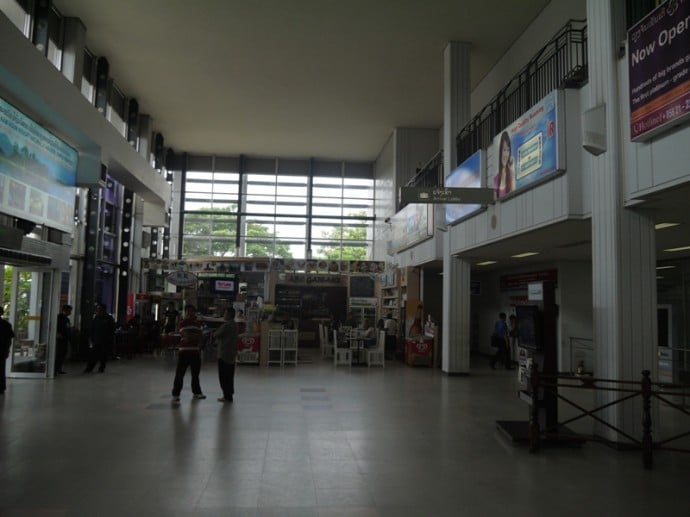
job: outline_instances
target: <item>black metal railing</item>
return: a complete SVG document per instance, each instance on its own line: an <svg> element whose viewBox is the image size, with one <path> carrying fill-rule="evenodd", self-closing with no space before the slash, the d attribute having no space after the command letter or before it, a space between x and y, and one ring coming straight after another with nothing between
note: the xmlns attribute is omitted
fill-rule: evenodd
<svg viewBox="0 0 690 517"><path fill-rule="evenodd" d="M434 187L443 185L443 151L439 150L421 169L418 170L413 178L407 182L406 187Z"/></svg>
<svg viewBox="0 0 690 517"><path fill-rule="evenodd" d="M690 391L690 385L652 382L649 370L644 370L640 381L593 378L589 376L557 375L549 375L540 373L534 362L528 374L529 395L531 400L529 430L530 452L538 452L542 441L549 438L554 438L572 441L576 439L583 441L605 441L601 437L568 431L567 425L584 418L591 418L617 435L621 441L618 448L639 450L642 455L643 467L650 469L653 463L653 451L658 450L689 453L690 449L681 445L681 440L690 436L690 430L681 432L669 437L657 440L653 440L652 429L651 402L653 398L664 406L690 418L690 413L682 402L675 402L672 398L685 399ZM642 403L642 436L633 436L598 415L603 410L625 402L639 399ZM571 407L579 411L575 416L559 421L550 427L543 427L540 418L540 401L549 393ZM616 393L618 398L607 403L588 409L560 393L558 389L577 389ZM653 423L659 428L659 422ZM677 446L670 445L673 441Z"/></svg>
<svg viewBox="0 0 690 517"><path fill-rule="evenodd" d="M456 139L458 164L478 150L486 148L500 131L518 118L547 94L556 88L578 88L585 84L588 78L587 44L587 29L585 20L570 20L484 108L461 130Z"/></svg>

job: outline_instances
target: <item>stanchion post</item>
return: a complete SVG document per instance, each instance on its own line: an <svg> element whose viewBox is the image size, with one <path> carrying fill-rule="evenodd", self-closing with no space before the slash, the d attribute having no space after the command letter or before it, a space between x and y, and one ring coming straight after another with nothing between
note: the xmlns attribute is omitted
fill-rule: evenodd
<svg viewBox="0 0 690 517"><path fill-rule="evenodd" d="M540 433L539 412L540 408L539 391L539 386L540 382L538 368L536 362L532 362L529 373L529 380L531 400L529 434L530 443L529 452L532 453L536 453L540 447Z"/></svg>
<svg viewBox="0 0 690 517"><path fill-rule="evenodd" d="M653 461L652 452L653 445L651 429L652 425L651 414L651 404L652 384L650 378L650 370L642 370L641 392L643 404L643 418L642 422L643 426L642 448L643 464L646 469L651 469Z"/></svg>

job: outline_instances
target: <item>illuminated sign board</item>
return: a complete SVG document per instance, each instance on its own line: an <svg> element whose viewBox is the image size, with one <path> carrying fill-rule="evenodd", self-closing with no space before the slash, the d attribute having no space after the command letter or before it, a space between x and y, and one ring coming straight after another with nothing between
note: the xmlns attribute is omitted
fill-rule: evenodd
<svg viewBox="0 0 690 517"><path fill-rule="evenodd" d="M76 151L5 101L0 98L0 211L7 214L70 233L74 231L74 214L75 186L78 155Z"/></svg>

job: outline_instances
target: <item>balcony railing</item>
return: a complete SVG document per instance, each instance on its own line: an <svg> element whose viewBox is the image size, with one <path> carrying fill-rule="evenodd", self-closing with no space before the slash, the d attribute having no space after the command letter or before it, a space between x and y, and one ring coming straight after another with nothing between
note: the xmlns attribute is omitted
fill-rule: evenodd
<svg viewBox="0 0 690 517"><path fill-rule="evenodd" d="M487 148L497 134L551 91L558 88L579 88L587 82L588 74L586 45L587 41L586 20L570 20L527 64L460 132L456 139L458 163L461 163L479 149Z"/></svg>

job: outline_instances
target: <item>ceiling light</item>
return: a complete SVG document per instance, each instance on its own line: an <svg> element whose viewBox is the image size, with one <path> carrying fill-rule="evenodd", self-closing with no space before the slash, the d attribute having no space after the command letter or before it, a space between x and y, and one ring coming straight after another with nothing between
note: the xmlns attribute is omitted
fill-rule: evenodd
<svg viewBox="0 0 690 517"><path fill-rule="evenodd" d="M678 267L674 265L668 265L666 266L657 266L656 269L657 270L672 269Z"/></svg>
<svg viewBox="0 0 690 517"><path fill-rule="evenodd" d="M665 252L674 252L685 251L690 250L690 246L681 246L683 247L678 247L674 248L664 249Z"/></svg>
<svg viewBox="0 0 690 517"><path fill-rule="evenodd" d="M539 254L539 252L523 252L523 253L512 255L512 258L523 258Z"/></svg>
<svg viewBox="0 0 690 517"><path fill-rule="evenodd" d="M664 277L662 276L656 276L657 281L658 280L660 279L664 279Z"/></svg>
<svg viewBox="0 0 690 517"><path fill-rule="evenodd" d="M474 264L477 266L486 266L490 265L495 264L498 262L496 261L488 260L486 261L481 262Z"/></svg>
<svg viewBox="0 0 690 517"><path fill-rule="evenodd" d="M655 230L659 230L674 227L679 225L681 223L667 222L662 222L664 223L659 223L655 224Z"/></svg>

